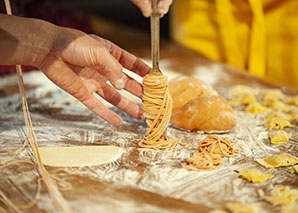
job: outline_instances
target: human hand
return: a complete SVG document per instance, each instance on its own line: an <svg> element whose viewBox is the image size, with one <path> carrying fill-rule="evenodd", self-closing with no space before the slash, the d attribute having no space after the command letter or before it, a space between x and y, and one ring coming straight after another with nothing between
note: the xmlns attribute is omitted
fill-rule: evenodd
<svg viewBox="0 0 298 213"><path fill-rule="evenodd" d="M53 46L46 56L40 62L37 66L47 77L57 85L80 101L96 114L108 122L114 125L119 125L123 122L120 116L102 104L95 96L96 93L109 102L133 117L139 119L143 119L143 111L140 106L119 94L115 89L124 89L141 99L143 92L142 85L122 72L122 67L126 68L131 71L143 77L152 69L135 56L122 49L109 41L94 35L88 35L80 31L66 28L58 27L59 29L56 34L56 39L54 39ZM107 84L107 81L110 81L111 85Z"/></svg>
<svg viewBox="0 0 298 213"><path fill-rule="evenodd" d="M137 6L138 6L145 17L149 17L151 15L152 11L152 7L151 0L130 0ZM160 13L161 17L165 15L168 11L171 4L173 0L159 0L158 7L158 9Z"/></svg>

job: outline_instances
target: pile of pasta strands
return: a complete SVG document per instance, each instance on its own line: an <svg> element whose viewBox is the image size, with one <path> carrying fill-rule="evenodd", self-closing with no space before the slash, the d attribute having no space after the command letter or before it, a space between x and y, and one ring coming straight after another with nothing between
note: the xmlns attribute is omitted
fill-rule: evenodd
<svg viewBox="0 0 298 213"><path fill-rule="evenodd" d="M206 171L213 170L220 167L222 163L222 157L233 157L235 152L233 144L232 144L228 138L223 137L219 137L215 135L208 135L207 137L199 142L198 152L191 157L186 160L186 163L182 163L182 167L188 170Z"/></svg>
<svg viewBox="0 0 298 213"><path fill-rule="evenodd" d="M144 77L143 82L144 94L142 100L142 106L148 127L145 135L142 142L139 143L140 146L144 148L159 149L165 149L170 147L175 148L178 143L181 144L180 142L173 140L168 136L164 135L164 131L165 131L169 122L171 116L172 106L172 99L169 92L168 81L167 77L163 75L151 75L149 74Z"/></svg>

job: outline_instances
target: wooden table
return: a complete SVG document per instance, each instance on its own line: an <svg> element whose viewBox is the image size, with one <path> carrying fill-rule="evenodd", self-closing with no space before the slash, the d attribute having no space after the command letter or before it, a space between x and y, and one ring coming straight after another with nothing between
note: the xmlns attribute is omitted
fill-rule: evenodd
<svg viewBox="0 0 298 213"><path fill-rule="evenodd" d="M187 171L181 168L181 163L190 156L197 146L198 141L207 136L202 132L193 132L183 131L170 126L167 133L175 139L191 144L190 146L179 146L174 150L144 150L139 148L138 144L142 139L146 127L145 122L135 120L114 108L123 118L123 125L116 127L107 124L68 95L53 85L40 72L32 72L24 76L27 89L27 96L33 124L39 146L114 145L122 147L125 151L121 158L116 162L99 166L74 168L64 168L46 167L50 173L56 175L72 185L72 191L61 192L75 212L208 212L214 208L224 208L227 201L237 201L245 203L258 203L265 212L279 212L280 207L274 207L261 199L257 193L257 189L263 189L267 194L275 186L286 186L297 187L297 175L290 173L288 167L269 171L278 176L270 182L259 184L250 184L236 177L240 168L255 167L264 171L254 160L274 153L287 152L297 156L298 126L291 130L294 139L287 144L280 146L273 146L268 142L267 131L262 124L263 116L256 116L239 110L235 110L238 121L237 128L223 135L229 138L241 152L233 158L224 160L222 167L216 170L208 172ZM298 91L272 84L230 66L209 61L192 51L175 44L162 41L161 46L161 69L170 76L185 75L192 75L208 82L213 85L220 95L226 97L228 89L237 84L243 84L262 89L269 88L278 88L288 95L297 95ZM0 142L1 152L11 151L21 146L26 137L24 122L20 101L17 95L17 80L15 75L0 80ZM1 169L0 190L16 204L22 204L32 199L36 191L38 174L36 169L29 165L23 164L18 164ZM96 33L112 41L127 50L146 60L150 59L150 49L149 35L93 17L90 17L91 23ZM36 205L24 212L52 212L56 211L44 185L41 196ZM31 148L27 147L16 159L33 159ZM0 162L7 158L0 156ZM0 207L6 208L0 200Z"/></svg>

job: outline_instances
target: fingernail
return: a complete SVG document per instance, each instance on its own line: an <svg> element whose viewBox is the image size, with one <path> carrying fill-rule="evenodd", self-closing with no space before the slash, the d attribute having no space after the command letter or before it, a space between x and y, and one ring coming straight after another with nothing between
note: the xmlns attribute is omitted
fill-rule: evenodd
<svg viewBox="0 0 298 213"><path fill-rule="evenodd" d="M138 110L138 119L145 119L145 117L143 109L140 107Z"/></svg>
<svg viewBox="0 0 298 213"><path fill-rule="evenodd" d="M141 115L141 119L145 119L145 116L143 112Z"/></svg>
<svg viewBox="0 0 298 213"><path fill-rule="evenodd" d="M122 119L118 117L113 117L111 120L111 122L114 126L118 126L122 124Z"/></svg>
<svg viewBox="0 0 298 213"><path fill-rule="evenodd" d="M116 85L119 89L123 89L125 85L124 78L123 74L122 77L116 81Z"/></svg>

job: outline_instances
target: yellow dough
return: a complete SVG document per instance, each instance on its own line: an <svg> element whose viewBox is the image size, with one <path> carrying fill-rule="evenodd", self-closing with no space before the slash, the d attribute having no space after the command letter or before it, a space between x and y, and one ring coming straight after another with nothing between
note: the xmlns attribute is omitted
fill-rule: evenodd
<svg viewBox="0 0 298 213"><path fill-rule="evenodd" d="M173 101L172 113L174 113L191 100L197 97L204 96L208 96L217 95L217 93L210 85L205 82L190 76L183 76L172 80L169 85L170 94L171 94Z"/></svg>
<svg viewBox="0 0 298 213"><path fill-rule="evenodd" d="M43 164L45 165L57 167L71 167L86 166L90 166L99 165L112 162L118 159L122 155L123 151L120 147L112 146L75 146L73 147L40 147L39 150L41 159Z"/></svg>
<svg viewBox="0 0 298 213"><path fill-rule="evenodd" d="M291 189L290 187L286 186L287 187L275 188L274 188L272 192L272 196L263 196L264 199L274 205L291 205L295 203L298 198L298 190L296 189Z"/></svg>
<svg viewBox="0 0 298 213"><path fill-rule="evenodd" d="M253 103L252 103L247 106L245 110L248 112L255 114L267 112L271 110L272 109L263 106L259 103L257 102Z"/></svg>
<svg viewBox="0 0 298 213"><path fill-rule="evenodd" d="M260 164L262 166L266 168L275 168L283 166L289 166L294 165L298 163L298 158L295 157L291 155L286 153L283 153L281 154L269 156L265 158L261 159L257 159L256 162Z"/></svg>
<svg viewBox="0 0 298 213"><path fill-rule="evenodd" d="M189 130L200 130L208 132L213 131L227 131L233 128L237 124L236 118L231 107L225 99L219 96L202 96L191 100L171 116L171 123L175 126L181 128Z"/></svg>
<svg viewBox="0 0 298 213"><path fill-rule="evenodd" d="M265 182L270 179L274 177L274 175L269 174L265 174L260 171L256 169L251 168L248 168L241 170L238 176L239 177L245 179L247 179L248 182L257 183L261 183Z"/></svg>
<svg viewBox="0 0 298 213"><path fill-rule="evenodd" d="M288 143L289 140L291 136L291 134L289 134L286 132L282 130L281 130L277 132L273 135L273 138L270 134L270 138L272 138L270 140L272 144L284 144Z"/></svg>
<svg viewBox="0 0 298 213"><path fill-rule="evenodd" d="M260 211L260 210L257 204L254 204L246 205L236 202L231 202L227 203L227 210L228 208L230 212L235 213L259 213Z"/></svg>

